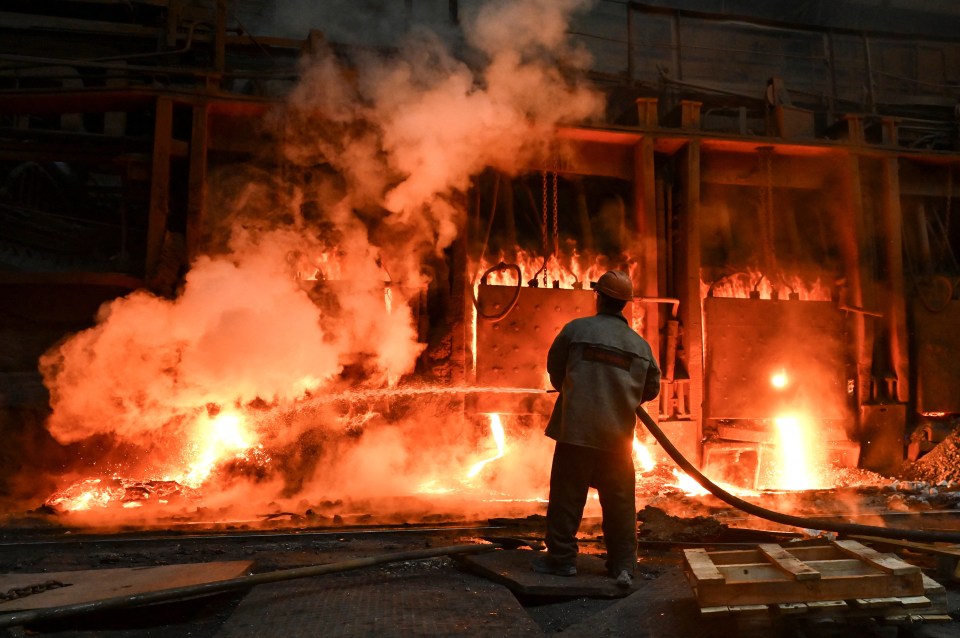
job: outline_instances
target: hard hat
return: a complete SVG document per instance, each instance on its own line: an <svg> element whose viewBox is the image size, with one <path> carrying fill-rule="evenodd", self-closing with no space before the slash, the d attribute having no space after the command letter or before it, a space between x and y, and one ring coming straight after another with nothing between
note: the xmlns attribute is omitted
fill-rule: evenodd
<svg viewBox="0 0 960 638"><path fill-rule="evenodd" d="M603 274L596 283L595 290L604 294L612 298L624 301L631 301L633 298L633 286L630 277L622 271L612 270Z"/></svg>

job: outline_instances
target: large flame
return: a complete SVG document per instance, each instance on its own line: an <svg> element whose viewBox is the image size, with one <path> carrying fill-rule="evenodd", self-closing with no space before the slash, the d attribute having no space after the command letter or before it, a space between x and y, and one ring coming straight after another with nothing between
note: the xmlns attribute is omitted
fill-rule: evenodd
<svg viewBox="0 0 960 638"><path fill-rule="evenodd" d="M472 478L479 474L482 469L489 463L503 457L505 453L506 447L505 435L502 423L499 414L493 413L490 416L490 429L496 448L496 453L493 457L477 462L467 473L467 478Z"/></svg>
<svg viewBox="0 0 960 638"><path fill-rule="evenodd" d="M217 465L227 458L243 454L255 446L254 434L247 425L242 415L234 412L221 412L215 416L202 419L198 423L189 461L190 468L183 474L173 479L192 487L198 487L209 477Z"/></svg>
<svg viewBox="0 0 960 638"><path fill-rule="evenodd" d="M774 464L777 469L771 481L771 487L786 490L803 490L829 487L829 479L825 475L822 463L822 453L818 451L821 444L811 419L805 415L793 414L785 414L774 419L777 435L777 442L775 449L776 460Z"/></svg>
<svg viewBox="0 0 960 638"><path fill-rule="evenodd" d="M726 276L712 283L701 281L701 297L709 296L735 298L785 299L791 296L799 300L810 301L829 301L833 299L832 289L818 278L811 283L797 275L790 275L783 273L769 274L752 270Z"/></svg>
<svg viewBox="0 0 960 638"><path fill-rule="evenodd" d="M650 472L656 466L656 462L653 456L646 446L645 447L634 434L632 449L635 465L640 472Z"/></svg>

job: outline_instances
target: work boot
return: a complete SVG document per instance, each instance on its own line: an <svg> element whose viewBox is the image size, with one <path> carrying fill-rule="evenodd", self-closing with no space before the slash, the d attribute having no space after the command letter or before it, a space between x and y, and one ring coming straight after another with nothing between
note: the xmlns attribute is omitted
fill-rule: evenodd
<svg viewBox="0 0 960 638"><path fill-rule="evenodd" d="M616 578L616 586L624 588L628 588L632 585L633 576L626 570L622 570Z"/></svg>
<svg viewBox="0 0 960 638"><path fill-rule="evenodd" d="M565 563L558 563L551 560L549 556L543 556L539 557L535 557L531 562L532 571L539 573L567 577L572 577L577 575L577 569L575 564Z"/></svg>

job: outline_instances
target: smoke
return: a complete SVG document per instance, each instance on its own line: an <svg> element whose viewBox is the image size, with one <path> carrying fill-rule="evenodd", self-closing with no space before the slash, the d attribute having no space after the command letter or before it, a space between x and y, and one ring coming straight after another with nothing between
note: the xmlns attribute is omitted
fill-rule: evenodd
<svg viewBox="0 0 960 638"><path fill-rule="evenodd" d="M564 71L586 63L585 54L566 46L565 27L572 12L586 6L582 1L511 0L487 3L463 19L466 48L455 55L454 46L435 32L416 26L389 55L364 50L345 55L322 42L304 59L300 82L268 121L284 164L212 166L205 253L194 261L174 300L139 291L102 307L95 326L65 340L42 357L40 366L52 400L48 430L64 445L102 433L155 451L151 466L189 456L182 449L198 445L199 432L220 410L246 410L265 405L276 411L348 387L384 388L413 372L422 349L410 300L428 284L425 264L455 240L465 218L464 198L474 176L489 166L512 174L555 151L549 142L556 126L601 116L604 102L598 93ZM366 423L349 448L327 445L342 453L330 463L309 462L297 471L312 493L329 490L362 494L413 489L428 473L449 474L466 459L475 440L467 436L444 449L435 442L445 417L408 415L397 423L384 416L379 430ZM310 419L277 420L249 416L259 439L286 446L317 429L339 435L351 426L331 409ZM445 463L427 468L421 452L431 448ZM330 477L332 471L354 478L340 487Z"/></svg>

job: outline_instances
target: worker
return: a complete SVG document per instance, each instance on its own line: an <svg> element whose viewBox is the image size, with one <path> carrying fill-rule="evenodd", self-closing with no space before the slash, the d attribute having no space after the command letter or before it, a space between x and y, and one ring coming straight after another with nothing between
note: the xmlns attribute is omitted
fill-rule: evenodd
<svg viewBox="0 0 960 638"><path fill-rule="evenodd" d="M547 554L534 559L531 566L535 572L575 577L578 551L577 535L590 486L597 490L602 513L602 530L607 553L606 570L620 587L630 587L637 562L637 525L635 495L635 472L632 454L637 405L654 399L659 393L660 370L649 344L630 327L622 312L626 304L633 300L633 287L629 276L621 271L607 271L595 284L596 315L572 320L563 327L550 347L547 358L547 369L552 386L560 392L544 434L556 441L551 470L546 537Z"/></svg>

